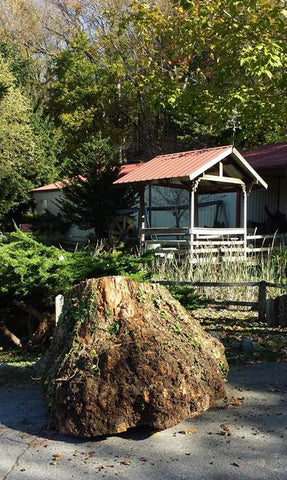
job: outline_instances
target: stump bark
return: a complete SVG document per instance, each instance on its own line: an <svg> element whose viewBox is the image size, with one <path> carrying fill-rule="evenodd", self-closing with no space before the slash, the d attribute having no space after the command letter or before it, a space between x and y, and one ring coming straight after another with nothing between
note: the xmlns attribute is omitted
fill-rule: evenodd
<svg viewBox="0 0 287 480"><path fill-rule="evenodd" d="M91 279L78 285L65 297L64 306L52 343L47 355L43 373L44 391L56 425L60 432L85 438L122 432L132 427L146 425L156 430L161 430L208 409L216 400L225 396L225 379L228 369L222 344L215 338L209 335L200 325L172 296L165 287L154 284L141 284L122 277L105 277L98 279Z"/></svg>

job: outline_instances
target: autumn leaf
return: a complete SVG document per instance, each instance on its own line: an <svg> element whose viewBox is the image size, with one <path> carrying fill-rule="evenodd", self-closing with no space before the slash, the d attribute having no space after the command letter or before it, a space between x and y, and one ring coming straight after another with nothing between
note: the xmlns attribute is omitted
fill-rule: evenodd
<svg viewBox="0 0 287 480"><path fill-rule="evenodd" d="M120 462L124 465L128 466L132 464L131 460L129 459L124 460L123 462Z"/></svg>
<svg viewBox="0 0 287 480"><path fill-rule="evenodd" d="M188 435L197 433L197 429L193 428L192 429L188 429L177 432L180 434Z"/></svg>

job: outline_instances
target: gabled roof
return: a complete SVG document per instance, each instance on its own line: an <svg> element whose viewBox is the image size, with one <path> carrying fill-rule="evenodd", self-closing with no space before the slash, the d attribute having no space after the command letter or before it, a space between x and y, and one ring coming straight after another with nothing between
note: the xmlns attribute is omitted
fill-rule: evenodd
<svg viewBox="0 0 287 480"><path fill-rule="evenodd" d="M251 165L253 167L260 170L267 170L276 168L281 167L287 167L287 143L281 143L279 144L267 145L260 147L255 150L251 151L247 151L243 153L244 157Z"/></svg>
<svg viewBox="0 0 287 480"><path fill-rule="evenodd" d="M126 175L116 180L114 184L137 183L146 183L155 181L175 179L184 181L188 180L190 181L196 178L230 155L235 159L236 163L239 163L244 171L259 184L265 188L267 188L266 184L263 180L235 148L230 145L224 146L163 155L158 156L141 165L138 169L134 169Z"/></svg>

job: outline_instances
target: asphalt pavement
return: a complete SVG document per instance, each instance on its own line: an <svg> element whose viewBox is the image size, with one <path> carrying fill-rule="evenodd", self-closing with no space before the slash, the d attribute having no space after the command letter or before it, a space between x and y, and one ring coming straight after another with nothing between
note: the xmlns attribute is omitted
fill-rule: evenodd
<svg viewBox="0 0 287 480"><path fill-rule="evenodd" d="M231 369L227 385L227 402L220 402L217 407L165 431L154 433L144 429L134 429L124 434L87 440L82 440L61 435L52 429L39 386L30 382L10 384L0 387L0 480L45 480L96 479L151 480L155 479L174 480L221 480L230 479L287 480L287 363L267 363L239 368L235 367Z"/></svg>

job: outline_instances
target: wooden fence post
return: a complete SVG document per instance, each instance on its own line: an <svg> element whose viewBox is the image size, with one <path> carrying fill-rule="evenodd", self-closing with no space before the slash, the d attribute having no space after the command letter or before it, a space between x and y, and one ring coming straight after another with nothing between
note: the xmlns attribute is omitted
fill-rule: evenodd
<svg viewBox="0 0 287 480"><path fill-rule="evenodd" d="M258 302L258 320L261 322L265 323L266 321L266 282L263 280L259 282Z"/></svg>
<svg viewBox="0 0 287 480"><path fill-rule="evenodd" d="M63 309L64 303L64 296L61 294L60 294L55 297L55 322L57 326L58 321Z"/></svg>

